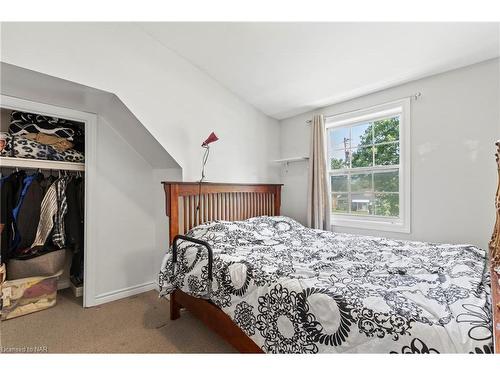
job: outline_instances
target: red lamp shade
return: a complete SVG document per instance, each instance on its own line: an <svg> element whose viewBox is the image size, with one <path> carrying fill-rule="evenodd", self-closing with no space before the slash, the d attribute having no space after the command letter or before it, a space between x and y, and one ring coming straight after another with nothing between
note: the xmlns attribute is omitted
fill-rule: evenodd
<svg viewBox="0 0 500 375"><path fill-rule="evenodd" d="M206 147L207 145L216 141L219 139L215 134L213 131L206 140L202 143L202 147Z"/></svg>

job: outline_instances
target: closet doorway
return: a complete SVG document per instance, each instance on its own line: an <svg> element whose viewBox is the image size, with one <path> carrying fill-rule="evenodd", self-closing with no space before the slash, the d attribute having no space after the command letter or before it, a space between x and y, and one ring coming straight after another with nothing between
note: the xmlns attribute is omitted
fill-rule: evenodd
<svg viewBox="0 0 500 375"><path fill-rule="evenodd" d="M57 289L72 288L76 297L83 297L83 308L94 305L92 270L92 238L88 235L91 231L91 197L89 183L92 179L94 168L97 115L93 114L3 95L0 104L0 170L2 174L2 215L2 262L6 265L8 281L25 279L29 277L50 277L50 272L56 272L53 276L57 277Z"/></svg>

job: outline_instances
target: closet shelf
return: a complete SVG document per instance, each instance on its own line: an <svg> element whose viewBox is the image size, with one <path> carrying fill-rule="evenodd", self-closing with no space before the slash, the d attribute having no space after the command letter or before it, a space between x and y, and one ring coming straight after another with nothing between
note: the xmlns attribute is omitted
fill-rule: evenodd
<svg viewBox="0 0 500 375"><path fill-rule="evenodd" d="M79 171L85 171L85 163L79 163L69 162L46 160L28 159L22 158L4 157L0 157L0 167L14 167L32 169L45 169L56 170Z"/></svg>

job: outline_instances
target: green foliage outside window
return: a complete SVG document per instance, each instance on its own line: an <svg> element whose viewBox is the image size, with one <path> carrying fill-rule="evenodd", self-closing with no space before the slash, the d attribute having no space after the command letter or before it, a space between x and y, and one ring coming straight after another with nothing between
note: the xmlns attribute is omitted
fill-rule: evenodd
<svg viewBox="0 0 500 375"><path fill-rule="evenodd" d="M364 132L359 137L356 148L341 151L345 155L345 159L335 158L330 159L331 169L361 168L363 167L399 165L399 116L375 121L369 124ZM373 175L373 186L369 186L365 183L356 183L355 186L361 186L368 191L374 192L373 200L369 202L369 214L373 214L381 216L391 216L395 217L399 216L399 173L395 170L393 171L375 172ZM345 199L338 199L338 203L340 207L333 207L333 212L346 212ZM359 179L360 177L355 175L351 175L351 189L354 183L353 176ZM355 205L351 204L351 212L354 213ZM335 187L332 179L332 191L335 191ZM349 156L351 160L349 164Z"/></svg>

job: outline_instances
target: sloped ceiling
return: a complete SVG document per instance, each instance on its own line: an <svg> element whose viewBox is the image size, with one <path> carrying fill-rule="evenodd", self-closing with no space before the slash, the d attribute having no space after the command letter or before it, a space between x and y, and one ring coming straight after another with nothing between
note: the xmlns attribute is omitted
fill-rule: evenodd
<svg viewBox="0 0 500 375"><path fill-rule="evenodd" d="M117 131L129 144L135 150L154 168L181 168L178 164L115 94L44 74L1 62L0 66L1 76L1 93L7 95L58 106L96 114L106 119L111 126L118 126Z"/></svg>
<svg viewBox="0 0 500 375"><path fill-rule="evenodd" d="M499 23L237 23L230 23L141 23L137 25L163 44L203 70L239 96L265 113L277 119L283 119L309 110L338 102L430 75L461 67L499 56Z"/></svg>

